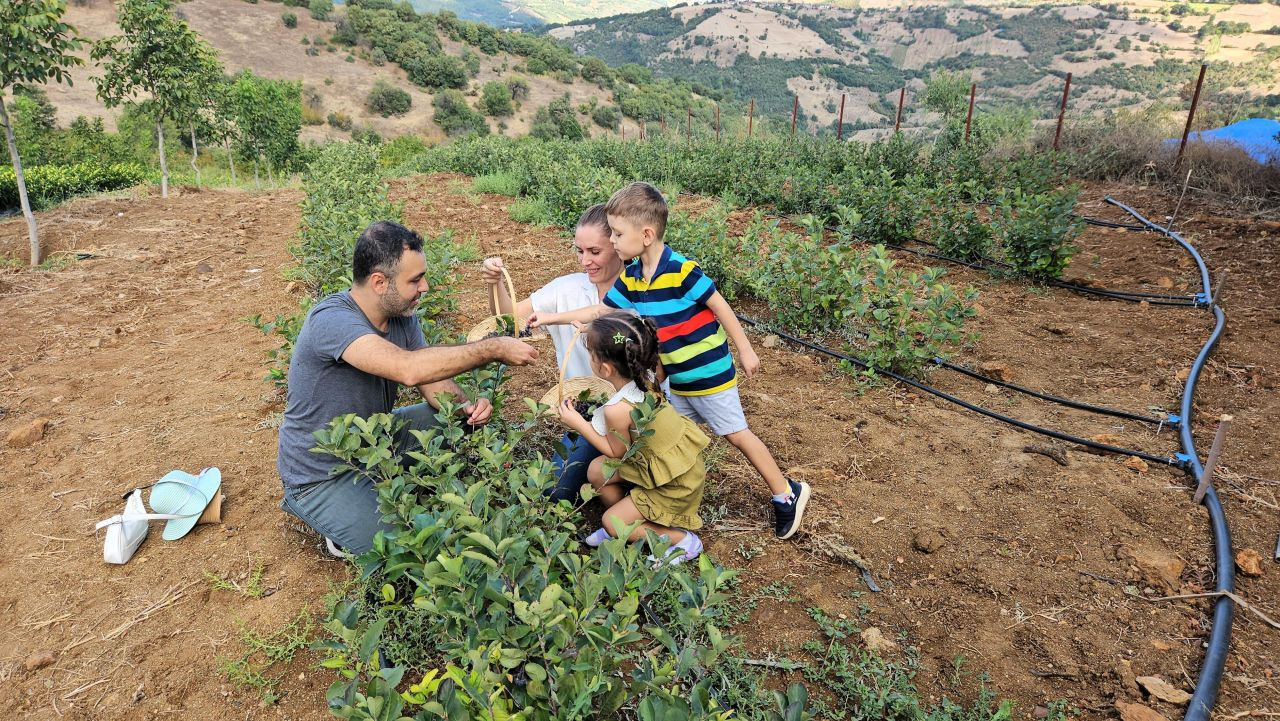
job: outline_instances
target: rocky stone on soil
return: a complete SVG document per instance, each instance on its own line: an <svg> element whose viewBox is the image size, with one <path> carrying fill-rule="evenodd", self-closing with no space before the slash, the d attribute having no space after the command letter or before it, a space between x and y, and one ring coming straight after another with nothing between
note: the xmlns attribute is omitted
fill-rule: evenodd
<svg viewBox="0 0 1280 721"><path fill-rule="evenodd" d="M1130 661L1126 660L1120 660L1114 668L1113 672L1122 688L1129 693L1135 695L1139 693L1139 689L1134 674L1133 674Z"/></svg>
<svg viewBox="0 0 1280 721"><path fill-rule="evenodd" d="M994 384L988 383L985 387L985 392L990 395L994 395L999 394L1000 390L999 387Z"/></svg>
<svg viewBox="0 0 1280 721"><path fill-rule="evenodd" d="M1135 704L1117 701L1116 708L1122 721L1169 721L1166 717L1151 708L1139 704Z"/></svg>
<svg viewBox="0 0 1280 721"><path fill-rule="evenodd" d="M1169 590L1178 588L1181 574L1185 567L1185 562L1166 551L1140 547L1136 548L1121 544L1116 550L1116 560L1127 561L1131 564L1131 570L1136 570L1137 579L1148 585Z"/></svg>
<svg viewBox="0 0 1280 721"><path fill-rule="evenodd" d="M213 270L212 266L207 263L202 262L198 264L195 268L195 272L199 274L204 274L211 273Z"/></svg>
<svg viewBox="0 0 1280 721"><path fill-rule="evenodd" d="M774 334L767 334L762 341L762 346L766 348L773 349L781 347L783 344L782 339L778 336Z"/></svg>
<svg viewBox="0 0 1280 721"><path fill-rule="evenodd" d="M11 431L7 437L7 445L12 448L25 448L35 444L42 439L51 422L48 418L40 418L32 421Z"/></svg>
<svg viewBox="0 0 1280 721"><path fill-rule="evenodd" d="M941 533L936 530L931 529L923 531L917 533L913 540L913 545L916 550L927 554L931 554L939 550L946 544L946 540Z"/></svg>
<svg viewBox="0 0 1280 721"><path fill-rule="evenodd" d="M982 373L988 376L1004 382L1009 382L1014 375L1007 363L996 361L988 361L980 364L979 368Z"/></svg>
<svg viewBox="0 0 1280 721"><path fill-rule="evenodd" d="M50 651L41 651L33 654L27 657L24 662L24 668L28 671L34 671L48 666L54 663L55 659L54 653Z"/></svg>
<svg viewBox="0 0 1280 721"><path fill-rule="evenodd" d="M1145 676L1136 678L1137 683L1142 686L1150 696L1169 703L1181 705L1186 703L1191 699L1191 695L1185 691L1172 685L1159 676Z"/></svg>
<svg viewBox="0 0 1280 721"><path fill-rule="evenodd" d="M897 651L899 647L897 643L884 637L883 633L876 627L871 627L866 629L861 633L861 637L867 649L871 651L883 654Z"/></svg>
<svg viewBox="0 0 1280 721"><path fill-rule="evenodd" d="M1138 473L1146 473L1149 467L1147 463L1142 459L1135 456L1129 456L1122 464L1124 467Z"/></svg>
<svg viewBox="0 0 1280 721"><path fill-rule="evenodd" d="M1256 550L1247 548L1237 553L1235 560L1236 565L1240 572L1246 576L1257 577L1262 575L1262 562L1261 555Z"/></svg>
<svg viewBox="0 0 1280 721"><path fill-rule="evenodd" d="M1157 279L1156 284L1159 287L1166 290L1170 290L1174 288L1174 281L1168 276L1162 276Z"/></svg>

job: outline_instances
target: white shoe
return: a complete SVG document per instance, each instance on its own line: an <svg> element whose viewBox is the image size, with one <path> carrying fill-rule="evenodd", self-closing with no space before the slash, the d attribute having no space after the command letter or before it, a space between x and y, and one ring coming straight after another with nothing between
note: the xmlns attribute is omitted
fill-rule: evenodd
<svg viewBox="0 0 1280 721"><path fill-rule="evenodd" d="M677 565L697 558L703 552L704 544L694 532L686 530L685 537L668 548L665 555L668 565ZM649 561L657 565L658 561L655 557L649 556Z"/></svg>
<svg viewBox="0 0 1280 721"><path fill-rule="evenodd" d="M348 559L352 557L350 553L347 552L338 546L329 538L325 536L325 542L327 550L334 557L342 559Z"/></svg>

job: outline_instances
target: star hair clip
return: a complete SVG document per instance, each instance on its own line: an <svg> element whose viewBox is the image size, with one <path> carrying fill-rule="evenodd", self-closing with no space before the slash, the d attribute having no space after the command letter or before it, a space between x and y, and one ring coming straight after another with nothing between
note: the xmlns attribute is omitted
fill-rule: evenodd
<svg viewBox="0 0 1280 721"><path fill-rule="evenodd" d="M633 340L620 332L617 332L613 337L613 341L615 345L625 344Z"/></svg>

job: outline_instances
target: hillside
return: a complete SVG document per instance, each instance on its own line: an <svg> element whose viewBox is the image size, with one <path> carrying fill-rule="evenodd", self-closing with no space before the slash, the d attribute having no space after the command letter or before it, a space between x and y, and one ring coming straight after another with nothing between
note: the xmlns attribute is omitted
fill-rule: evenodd
<svg viewBox="0 0 1280 721"><path fill-rule="evenodd" d="M434 91L410 81L407 71L392 62L375 64L366 42L349 47L331 40L347 10L340 9L326 21L314 20L304 8L289 8L275 2L247 3L242 0L192 0L181 5L180 12L197 32L217 50L228 73L247 69L270 78L302 82L305 96L314 99L311 111L322 121L330 113L346 114L357 128L368 127L387 137L410 133L442 140L444 133L432 120ZM488 81L523 77L529 88L527 97L517 99L513 116L487 119L491 133L528 134L536 111L568 92L579 123L591 133L607 132L580 109L610 100L609 92L572 74L537 74L529 71L527 58L501 50L491 55L440 32L441 52L471 64L463 90L470 104L476 105L480 88ZM111 128L119 112L106 110L97 98L92 76L99 73L88 59L88 46L80 53L87 63L71 71L74 85L50 85L45 88L57 109L57 122L64 127L80 115L104 117ZM88 41L118 33L112 3L107 0L85 0L70 5L66 17ZM404 116L384 118L366 109L365 98L380 79L410 93L412 106ZM325 124L303 126L303 140L348 139L350 133ZM289 11L297 15L297 28L286 28L280 16ZM639 132L637 123L623 120L620 127L629 134Z"/></svg>
<svg viewBox="0 0 1280 721"><path fill-rule="evenodd" d="M578 53L597 56L613 64L638 63L659 75L680 78L747 99L754 98L764 113L790 114L793 93L799 95L802 117L810 129L833 125L840 92L849 94L844 120L856 129L892 126L899 87L908 87L907 124L927 121L911 110L927 76L940 69L964 73L978 83L983 104L1017 103L1043 118L1055 114L1064 75L1074 73L1073 108L1079 111L1136 106L1177 97L1194 78L1199 62L1209 61L1208 92L1241 108L1262 97L1274 105L1279 87L1276 71L1280 50L1280 7L1270 4L1184 4L1132 2L1096 5L1013 7L990 4L904 6L892 2L868 3L852 8L720 2L581 21L542 31L566 42Z"/></svg>

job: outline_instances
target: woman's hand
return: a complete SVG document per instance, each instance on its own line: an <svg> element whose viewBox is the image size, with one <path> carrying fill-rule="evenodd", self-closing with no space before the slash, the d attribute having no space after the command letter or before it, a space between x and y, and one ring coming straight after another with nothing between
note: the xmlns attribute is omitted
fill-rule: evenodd
<svg viewBox="0 0 1280 721"><path fill-rule="evenodd" d="M497 285L502 279L503 259L499 256L485 258L482 265L481 276L485 283L492 285Z"/></svg>

